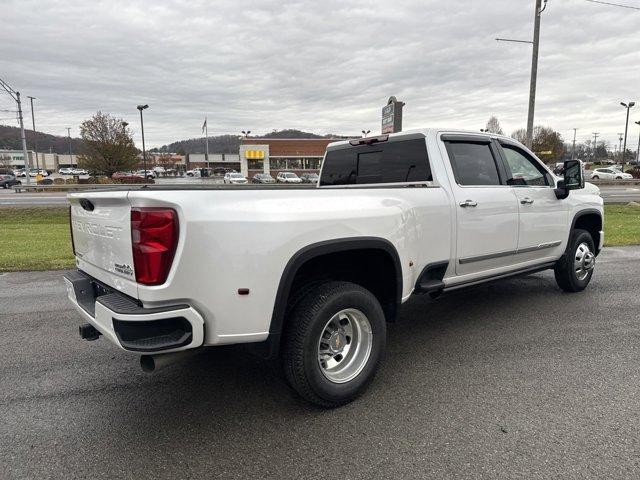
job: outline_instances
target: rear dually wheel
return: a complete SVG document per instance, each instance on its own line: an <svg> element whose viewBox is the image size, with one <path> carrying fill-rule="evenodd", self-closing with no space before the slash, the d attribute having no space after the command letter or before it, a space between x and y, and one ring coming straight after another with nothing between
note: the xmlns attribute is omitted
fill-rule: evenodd
<svg viewBox="0 0 640 480"><path fill-rule="evenodd" d="M295 305L289 313L284 333L282 354L284 372L291 386L307 401L326 408L336 407L349 402L361 394L374 377L386 343L386 325L383 310L375 296L363 287L349 282L331 281L318 285L307 292Z"/></svg>

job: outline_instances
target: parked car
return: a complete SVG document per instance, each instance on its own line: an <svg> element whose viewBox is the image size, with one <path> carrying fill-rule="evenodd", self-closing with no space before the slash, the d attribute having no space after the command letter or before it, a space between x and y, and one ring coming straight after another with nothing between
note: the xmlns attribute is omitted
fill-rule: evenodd
<svg viewBox="0 0 640 480"><path fill-rule="evenodd" d="M628 173L624 173L621 171L613 167L609 168L598 168L594 170L591 174L590 178L594 180L600 179L609 180L614 180L633 179L632 175Z"/></svg>
<svg viewBox="0 0 640 480"><path fill-rule="evenodd" d="M313 183L317 183L319 179L319 175L316 173L305 173L300 176L300 178L302 181L302 183L308 183L312 184Z"/></svg>
<svg viewBox="0 0 640 480"><path fill-rule="evenodd" d="M297 184L302 183L302 181L295 173L289 172L280 172L277 176L277 181L280 183L288 183Z"/></svg>
<svg viewBox="0 0 640 480"><path fill-rule="evenodd" d="M259 173L255 175L254 175L252 179L252 183L261 184L271 184L275 183L275 179L269 174L263 173Z"/></svg>
<svg viewBox="0 0 640 480"><path fill-rule="evenodd" d="M63 167L58 170L58 173L61 175L72 175L74 170L73 168Z"/></svg>
<svg viewBox="0 0 640 480"><path fill-rule="evenodd" d="M200 177L201 175L201 170L198 168L197 168L190 170L186 171L186 176L193 177Z"/></svg>
<svg viewBox="0 0 640 480"><path fill-rule="evenodd" d="M287 382L305 399L323 407L335 407L355 399L371 382L381 360L386 340L386 322L393 322L402 303L419 294L438 295L506 277L553 269L558 287L567 292L580 292L589 285L603 241L603 200L596 185L585 183L580 161L567 161L560 181L534 153L510 137L472 131L429 129L334 142L327 147L320 179L315 189L250 189L240 192L215 185L193 190L189 185L155 186L127 191L98 191L69 193L76 270L65 275L68 295L83 320L80 336L92 341L102 336L127 352L141 354L141 366L148 372L186 357L202 347L253 342L265 355L280 357ZM531 280L520 294L524 305L536 282ZM561 322L567 309L547 311ZM520 182L514 187L511 172L520 172ZM546 277L539 282L541 289L549 289Z"/></svg>
<svg viewBox="0 0 640 480"><path fill-rule="evenodd" d="M225 184L244 184L248 183L248 181L242 174L238 173L226 173L223 180Z"/></svg>
<svg viewBox="0 0 640 480"><path fill-rule="evenodd" d="M71 174L74 175L87 175L90 173L85 169L77 168L73 168Z"/></svg>
<svg viewBox="0 0 640 480"><path fill-rule="evenodd" d="M4 174L0 174L0 187L7 189L16 185L21 185L21 181L17 180L15 176L14 175Z"/></svg>
<svg viewBox="0 0 640 480"><path fill-rule="evenodd" d="M166 169L162 166L157 166L153 167L153 172L157 175L163 174L166 173Z"/></svg>
<svg viewBox="0 0 640 480"><path fill-rule="evenodd" d="M132 174L141 178L153 179L157 176L156 175L153 170L139 170Z"/></svg>
<svg viewBox="0 0 640 480"><path fill-rule="evenodd" d="M36 177L39 173L43 176L48 176L48 172L45 170L30 169L29 172L29 177ZM16 171L15 176L18 177L26 178L26 171L25 169L21 169Z"/></svg>

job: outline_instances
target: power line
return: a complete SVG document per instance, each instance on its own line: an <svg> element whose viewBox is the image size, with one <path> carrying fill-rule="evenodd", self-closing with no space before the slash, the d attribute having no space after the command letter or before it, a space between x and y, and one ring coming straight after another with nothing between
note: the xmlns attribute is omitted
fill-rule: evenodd
<svg viewBox="0 0 640 480"><path fill-rule="evenodd" d="M584 0L591 3L593 3L602 4L611 6L615 6L623 8L631 9L636 10L640 10L640 7L637 7L633 6L614 3L598 0Z"/></svg>

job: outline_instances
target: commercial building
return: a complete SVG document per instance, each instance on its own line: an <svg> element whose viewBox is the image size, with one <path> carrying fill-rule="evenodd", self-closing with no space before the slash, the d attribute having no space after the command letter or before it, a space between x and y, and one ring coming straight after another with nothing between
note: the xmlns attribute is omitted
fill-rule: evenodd
<svg viewBox="0 0 640 480"><path fill-rule="evenodd" d="M222 153L209 153L208 157L209 161L209 168L219 168L221 167L238 171L240 168L240 159L238 154ZM205 154L187 154L187 169L200 168L206 168L207 164Z"/></svg>
<svg viewBox="0 0 640 480"><path fill-rule="evenodd" d="M338 139L298 139L252 138L242 138L239 152L240 172L249 179L257 173L268 173L275 177L280 171L288 171L300 174L308 172L318 172L327 146L330 142L334 142Z"/></svg>
<svg viewBox="0 0 640 480"><path fill-rule="evenodd" d="M34 151L27 151L29 160L29 164L32 169L38 166L42 169L51 170L57 170L63 167L77 167L77 155L75 155L38 152L36 161L36 156ZM0 167L15 169L16 168L25 168L24 154L22 150L0 150Z"/></svg>

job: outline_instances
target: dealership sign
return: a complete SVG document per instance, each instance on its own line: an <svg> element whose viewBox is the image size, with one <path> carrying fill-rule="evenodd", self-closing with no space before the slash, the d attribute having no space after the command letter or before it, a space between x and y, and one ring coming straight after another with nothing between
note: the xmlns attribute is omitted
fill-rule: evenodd
<svg viewBox="0 0 640 480"><path fill-rule="evenodd" d="M402 131L402 110L405 102L397 101L396 96L391 96L388 101L387 105L382 108L382 112L381 133L393 133Z"/></svg>

